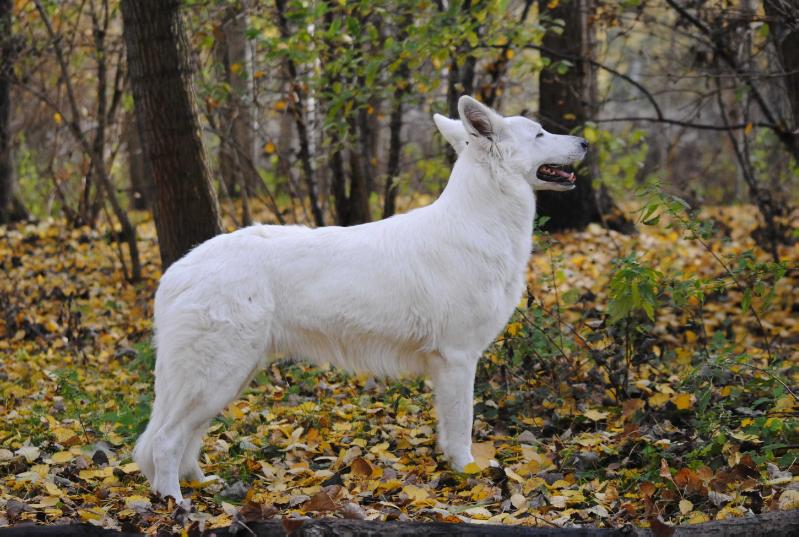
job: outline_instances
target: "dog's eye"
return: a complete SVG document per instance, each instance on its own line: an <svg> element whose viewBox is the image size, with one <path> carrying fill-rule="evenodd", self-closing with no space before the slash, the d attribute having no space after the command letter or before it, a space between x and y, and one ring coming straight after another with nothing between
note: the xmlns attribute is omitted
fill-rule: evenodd
<svg viewBox="0 0 799 537"><path fill-rule="evenodd" d="M544 133L543 132L539 132L536 137L537 138L543 137L544 135Z"/></svg>

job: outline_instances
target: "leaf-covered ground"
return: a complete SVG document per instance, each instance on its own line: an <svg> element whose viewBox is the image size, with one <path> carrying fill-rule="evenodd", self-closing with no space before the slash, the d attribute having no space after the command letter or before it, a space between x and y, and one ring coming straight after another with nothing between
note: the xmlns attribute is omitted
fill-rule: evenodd
<svg viewBox="0 0 799 537"><path fill-rule="evenodd" d="M784 276L770 279L755 271L738 271L733 263L766 261L751 239L755 211L744 206L711 211L720 228L705 247L676 228L643 225L638 236L623 236L597 226L540 240L531 266L530 291L505 333L482 359L477 381L474 455L478 461L461 474L451 472L436 453L431 394L423 379L392 382L288 363L273 363L211 427L200 459L205 472L221 478L202 488L187 489L193 511L176 515L172 504L153 496L130 458L133 442L146 421L151 398L153 354L149 344L153 292L160 272L153 224L140 226L145 280L136 286L125 283L112 234L87 228L74 230L54 221L0 229L0 500L0 526L32 519L46 525L71 520L140 531L216 527L268 517L337 516L385 520L483 521L544 526L649 524L656 516L673 525L799 507L797 400L799 381L799 275L796 270L799 246L784 247L781 258L794 261ZM652 301L610 323L614 311L636 298L613 287L612 275L650 265L660 272ZM635 293L646 292L644 273L626 280Z"/></svg>

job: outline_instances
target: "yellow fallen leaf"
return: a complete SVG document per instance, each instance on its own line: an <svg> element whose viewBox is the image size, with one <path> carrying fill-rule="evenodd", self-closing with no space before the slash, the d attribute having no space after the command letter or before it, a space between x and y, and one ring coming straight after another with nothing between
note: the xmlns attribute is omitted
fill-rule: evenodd
<svg viewBox="0 0 799 537"><path fill-rule="evenodd" d="M101 520L105 514L104 511L98 508L92 509L82 509L78 511L80 518L86 521Z"/></svg>
<svg viewBox="0 0 799 537"><path fill-rule="evenodd" d="M235 402L230 404L225 413L234 419L238 420L244 418L245 415Z"/></svg>
<svg viewBox="0 0 799 537"><path fill-rule="evenodd" d="M475 507L466 510L465 513L471 517L481 520L485 520L491 518L492 514L486 508L482 507Z"/></svg>
<svg viewBox="0 0 799 537"><path fill-rule="evenodd" d="M693 503L690 501L686 499L682 499L679 503L679 509L681 513L681 514L686 515L692 511L693 509Z"/></svg>
<svg viewBox="0 0 799 537"><path fill-rule="evenodd" d="M150 500L143 496L133 495L125 498L125 505L129 508L137 508L135 507L143 508L148 508L151 504Z"/></svg>
<svg viewBox="0 0 799 537"><path fill-rule="evenodd" d="M49 495L54 496L63 496L64 492L57 486L53 483L49 482L44 483L45 489Z"/></svg>
<svg viewBox="0 0 799 537"><path fill-rule="evenodd" d="M515 337L522 329L523 325L519 322L515 322L509 324L506 329L507 333L512 337Z"/></svg>
<svg viewBox="0 0 799 537"><path fill-rule="evenodd" d="M407 485L402 488L402 491L413 501L419 501L426 500L429 496L428 491L420 487L413 485Z"/></svg>
<svg viewBox="0 0 799 537"><path fill-rule="evenodd" d="M799 509L799 490L793 489L787 489L780 496L778 505L780 510L788 510Z"/></svg>
<svg viewBox="0 0 799 537"><path fill-rule="evenodd" d="M54 453L51 457L52 462L56 464L61 464L69 462L73 460L74 456L70 452L66 451L59 451L61 452Z"/></svg>
<svg viewBox="0 0 799 537"><path fill-rule="evenodd" d="M525 479L523 478L515 472L510 468L506 466L504 470L506 475L507 476L511 479L519 483L524 483Z"/></svg>
<svg viewBox="0 0 799 537"><path fill-rule="evenodd" d="M77 435L73 430L63 427L59 427L52 430L51 432L59 444L63 444L69 441Z"/></svg>
<svg viewBox="0 0 799 537"><path fill-rule="evenodd" d="M670 399L670 395L663 393L656 393L648 398L649 405L655 408L661 407L667 403Z"/></svg>
<svg viewBox="0 0 799 537"><path fill-rule="evenodd" d="M138 466L135 462L132 462L119 466L119 469L126 474L134 473L135 472L139 471L139 467Z"/></svg>
<svg viewBox="0 0 799 537"><path fill-rule="evenodd" d="M692 394L684 393L677 393L672 398L672 402L674 403L678 410L688 410L692 408L696 397Z"/></svg>
<svg viewBox="0 0 799 537"><path fill-rule="evenodd" d="M791 394L786 394L778 399L775 404L773 408L773 412L783 412L788 413L792 412L796 404L795 398Z"/></svg>
<svg viewBox="0 0 799 537"><path fill-rule="evenodd" d="M689 365L692 363L693 355L693 351L689 348L682 347L675 349L676 358L676 362L681 365Z"/></svg>
<svg viewBox="0 0 799 537"><path fill-rule="evenodd" d="M582 413L585 417L595 422L602 420L608 417L608 412L599 411L595 409L590 409Z"/></svg>
<svg viewBox="0 0 799 537"><path fill-rule="evenodd" d="M52 507L56 505L61 501L59 497L50 496L46 496L42 498L36 503L31 504L32 507L41 509L42 508Z"/></svg>
<svg viewBox="0 0 799 537"><path fill-rule="evenodd" d="M479 465L475 462L470 462L472 463L469 463L464 467L463 472L469 474L473 474L480 473L481 469Z"/></svg>

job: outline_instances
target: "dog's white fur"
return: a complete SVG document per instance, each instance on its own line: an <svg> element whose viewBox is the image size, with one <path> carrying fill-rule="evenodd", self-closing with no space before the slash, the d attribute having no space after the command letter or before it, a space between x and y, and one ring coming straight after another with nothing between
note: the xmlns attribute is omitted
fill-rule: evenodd
<svg viewBox="0 0 799 537"><path fill-rule="evenodd" d="M504 118L466 95L459 100L460 122L436 116L437 126L460 154L442 196L430 206L374 223L347 228L256 225L210 239L173 264L162 277L155 299L156 395L149 425L136 444L134 459L157 493L183 501L178 479L204 480L197 458L208 422L240 394L270 355L283 355L381 375L429 375L433 383L438 424L438 446L456 470L471 462L472 395L476 364L483 351L503 328L523 292L535 210L536 169L544 163L564 164L583 158L587 144L581 138L545 133L537 123L521 117Z"/></svg>

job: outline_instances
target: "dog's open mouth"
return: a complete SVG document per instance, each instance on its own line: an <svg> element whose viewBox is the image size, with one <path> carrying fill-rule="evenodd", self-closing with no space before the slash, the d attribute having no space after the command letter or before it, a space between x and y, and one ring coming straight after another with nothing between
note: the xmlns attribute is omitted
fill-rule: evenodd
<svg viewBox="0 0 799 537"><path fill-rule="evenodd" d="M574 185L576 178L575 173L571 167L567 166L551 164L546 164L539 167L537 171L537 178L543 181L567 185Z"/></svg>

